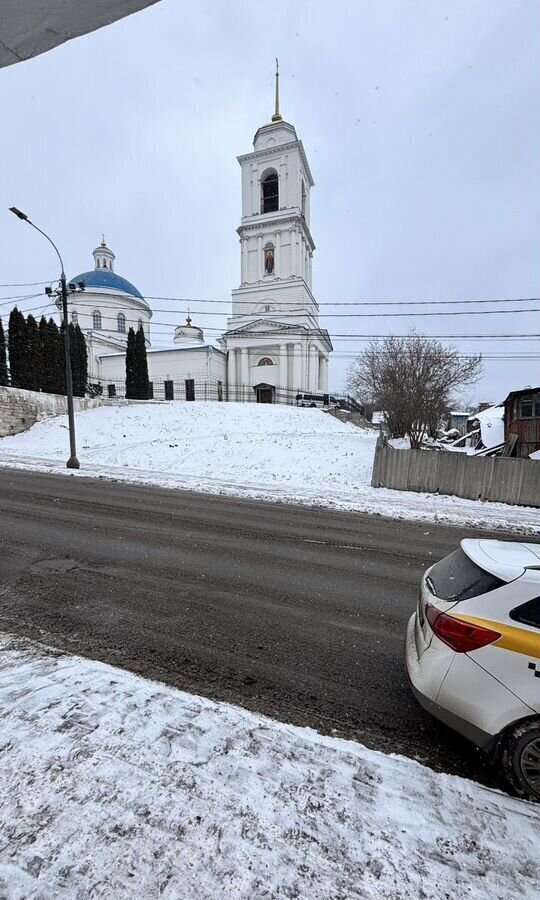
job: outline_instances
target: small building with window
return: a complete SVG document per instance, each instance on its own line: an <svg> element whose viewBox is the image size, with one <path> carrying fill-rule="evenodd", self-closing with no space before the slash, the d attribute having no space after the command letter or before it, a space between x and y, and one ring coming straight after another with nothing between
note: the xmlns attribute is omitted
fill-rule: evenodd
<svg viewBox="0 0 540 900"><path fill-rule="evenodd" d="M504 403L505 413L505 439L507 443L513 434L517 436L517 441L512 455L523 458L529 457L531 453L540 450L540 387L533 388L528 386L523 389L511 392L507 397Z"/></svg>

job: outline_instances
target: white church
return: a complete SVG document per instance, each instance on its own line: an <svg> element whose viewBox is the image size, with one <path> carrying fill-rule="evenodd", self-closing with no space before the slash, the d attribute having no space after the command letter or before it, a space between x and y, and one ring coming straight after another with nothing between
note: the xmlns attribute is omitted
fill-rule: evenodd
<svg viewBox="0 0 540 900"><path fill-rule="evenodd" d="M94 270L77 275L71 282L85 282L85 291L70 294L71 318L86 333L89 361L89 381L101 384L105 394L122 396L125 376L125 349L129 327L145 329L149 375L154 397L168 399L215 399L294 403L297 392L328 392L328 363L332 345L327 331L319 327L317 302L312 292L312 263L315 246L310 229L310 203L313 180L306 153L294 127L283 120L279 110L279 76L276 71L276 102L271 122L256 130L252 152L238 157L242 175L242 218L238 230L241 254L241 283L232 293L232 313L227 322L227 329L214 345L205 341L202 329L193 325L190 317L173 330L170 346L153 350L151 340L152 309L134 284L115 273L115 256L104 240L93 252Z"/></svg>

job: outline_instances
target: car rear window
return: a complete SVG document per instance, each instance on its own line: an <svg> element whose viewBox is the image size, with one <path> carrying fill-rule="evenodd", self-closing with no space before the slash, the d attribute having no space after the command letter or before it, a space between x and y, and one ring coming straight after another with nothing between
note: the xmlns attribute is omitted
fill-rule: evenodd
<svg viewBox="0 0 540 900"><path fill-rule="evenodd" d="M540 597L537 597L514 609L510 613L510 618L521 623L529 625L540 629Z"/></svg>
<svg viewBox="0 0 540 900"><path fill-rule="evenodd" d="M434 565L426 579L429 589L433 595L445 601L452 602L461 601L490 592L505 583L479 567L460 548L455 551Z"/></svg>

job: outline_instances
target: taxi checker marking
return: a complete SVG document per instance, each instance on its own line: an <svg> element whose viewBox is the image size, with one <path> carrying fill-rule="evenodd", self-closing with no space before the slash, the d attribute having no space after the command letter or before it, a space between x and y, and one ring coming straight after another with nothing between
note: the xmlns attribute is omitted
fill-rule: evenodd
<svg viewBox="0 0 540 900"><path fill-rule="evenodd" d="M528 668L534 672L534 676L540 678L540 668L537 664L533 662L529 662L528 667Z"/></svg>
<svg viewBox="0 0 540 900"><path fill-rule="evenodd" d="M500 633L502 636L491 645L516 652L530 657L534 657L540 660L540 633L537 634L515 626L508 625L505 623L468 615L455 615L447 613L453 618L478 626L491 629Z"/></svg>

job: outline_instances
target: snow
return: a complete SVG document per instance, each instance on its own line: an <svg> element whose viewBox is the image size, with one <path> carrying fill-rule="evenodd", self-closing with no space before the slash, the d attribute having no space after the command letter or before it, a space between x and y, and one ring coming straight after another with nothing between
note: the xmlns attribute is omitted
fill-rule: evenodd
<svg viewBox="0 0 540 900"><path fill-rule="evenodd" d="M104 407L76 414L78 455L82 466L78 474L168 487L374 513L397 518L450 522L476 526L497 527L522 533L540 533L538 510L429 494L371 488L371 477L377 431L342 422L319 409L260 404L210 403L177 403L171 402ZM26 432L0 440L0 464L73 475L65 466L68 444L67 417L61 416L38 423Z"/></svg>
<svg viewBox="0 0 540 900"><path fill-rule="evenodd" d="M33 900L102 898L152 900L295 898L310 900L361 898L365 900L446 900L451 897L536 900L540 891L540 807L456 777L436 773L411 760L368 750L360 744L322 736L311 730L282 724L229 705L186 694L101 663L70 656L23 639L0 635L0 707L1 713L0 896L5 900Z"/></svg>
<svg viewBox="0 0 540 900"><path fill-rule="evenodd" d="M496 406L485 409L474 416L480 423L480 427L482 442L486 448L492 448L504 444L505 439L504 432L504 406Z"/></svg>
<svg viewBox="0 0 540 900"><path fill-rule="evenodd" d="M533 451L530 455L529 453L529 458L532 459L536 460L536 459L540 460L540 449L535 451Z"/></svg>

